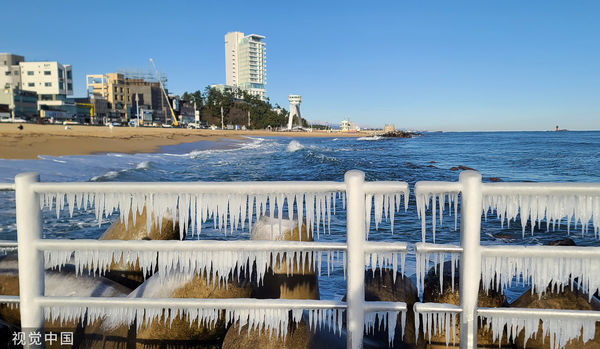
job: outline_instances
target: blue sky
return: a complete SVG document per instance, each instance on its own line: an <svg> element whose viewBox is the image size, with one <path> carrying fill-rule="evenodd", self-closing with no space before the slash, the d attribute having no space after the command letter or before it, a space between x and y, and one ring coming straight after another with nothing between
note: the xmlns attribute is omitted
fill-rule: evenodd
<svg viewBox="0 0 600 349"><path fill-rule="evenodd" d="M85 1L41 2L11 1L2 4L4 36L0 41L0 51L21 54L28 60L54 60L73 65L75 95L85 95L85 74L110 72L122 69L149 69L148 57L153 57L161 71L168 75L170 92L179 93L201 89L210 84L224 83L224 34L230 30L266 35L268 80L267 93L273 103L288 107L287 95L293 93L303 95L301 110L305 118L337 123L346 117L362 125L379 126L392 122L398 128L438 130L549 130L556 125L570 129L600 129L600 1L490 1L282 2L213 1L209 2Z"/></svg>

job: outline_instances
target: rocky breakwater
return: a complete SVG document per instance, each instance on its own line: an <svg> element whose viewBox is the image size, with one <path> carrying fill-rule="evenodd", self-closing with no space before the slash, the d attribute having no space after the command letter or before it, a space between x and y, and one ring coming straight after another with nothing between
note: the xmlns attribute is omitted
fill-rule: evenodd
<svg viewBox="0 0 600 349"><path fill-rule="evenodd" d="M248 331L247 325L240 328L238 324L233 325L228 331L223 344L223 349L256 348L274 349L279 348L345 348L345 342L326 330L322 332L309 329L306 319L302 319L298 324L290 324L285 339L275 335L271 336L263 330L252 329ZM252 297L264 299L276 298L285 299L319 299L318 278L313 267L308 261L303 265L288 265L283 256L281 263L277 257L272 260L262 284L256 285ZM280 231L278 219L263 215L254 226L251 235L251 240L304 241L313 241L312 235L304 223L300 226L299 221L283 218Z"/></svg>

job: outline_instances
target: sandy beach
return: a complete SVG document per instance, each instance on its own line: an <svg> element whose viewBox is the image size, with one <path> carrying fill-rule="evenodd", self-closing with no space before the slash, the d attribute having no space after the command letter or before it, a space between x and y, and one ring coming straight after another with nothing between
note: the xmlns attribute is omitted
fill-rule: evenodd
<svg viewBox="0 0 600 349"><path fill-rule="evenodd" d="M49 125L23 124L23 130L17 129L18 124L4 123L0 125L0 159L35 159L40 155L50 155L54 156L69 155L85 155L110 152L133 153L154 152L161 146L204 141L218 141L225 138L238 139L248 136L303 137L358 137L372 134L372 132L345 133L320 131L309 132L276 132L261 130L195 130L172 128L147 128L115 127L111 129L103 126L72 126L68 129L61 125Z"/></svg>

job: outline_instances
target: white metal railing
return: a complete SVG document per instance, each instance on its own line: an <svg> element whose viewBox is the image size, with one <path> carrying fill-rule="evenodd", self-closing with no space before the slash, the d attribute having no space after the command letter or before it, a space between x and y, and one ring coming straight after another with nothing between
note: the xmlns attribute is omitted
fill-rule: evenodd
<svg viewBox="0 0 600 349"><path fill-rule="evenodd" d="M480 174L474 171L463 171L458 182L416 182L415 189L418 208L423 220L423 243L416 244L418 287L422 286L431 254L442 254L432 260L444 262L444 254L460 255L460 306L446 304L416 303L414 307L417 327L420 315L422 321L443 328L456 314L460 314L460 348L477 348L477 318L487 320L494 334L494 338L500 342L505 326L509 335L525 330L525 341L537 332L540 319L544 326L544 335L551 334L551 348L563 347L569 340L580 336L582 332L584 342L594 337L595 322L600 322L600 311L585 311L550 309L510 308L477 308L480 280L485 290L493 288L501 290L510 285L516 277L531 282L534 292L543 293L550 284L561 286L573 285L574 278L592 300L594 292L600 290L600 247L532 246L482 246L480 242L482 214L494 209L502 222L514 219L519 213L524 233L526 223L530 218L532 227L543 220L549 226L567 217L568 225L573 220L580 223L584 232L592 222L595 235L600 237L600 183L482 183ZM435 233L436 207L441 210L445 202L456 202L461 194L460 225L460 246L425 243L425 214L431 198L432 224ZM572 322L569 326L565 326L567 320Z"/></svg>
<svg viewBox="0 0 600 349"><path fill-rule="evenodd" d="M68 307L72 309L86 309L88 316L110 310L119 312L124 308L135 309L151 319L158 309L190 309L196 314L211 307L231 311L230 319L244 320L244 309L279 311L291 311L298 322L297 310L324 311L314 319L337 319L341 331L341 314L335 310L347 311L347 348L358 348L362 346L366 312L387 312L389 321L392 313L394 324L398 312L406 312L406 304L402 302L364 302L364 274L366 253L407 253L407 243L379 243L366 241L366 217L374 195L376 208L385 210L384 204L398 207L397 197L383 197L381 193L390 192L404 195L406 204L409 186L403 182L365 182L363 172L350 170L345 177L345 182L270 182L206 183L40 183L38 173L20 173L15 179L18 244L21 323L23 330L38 331L43 329L44 317ZM147 252L167 255L176 252L234 253L234 251L257 252L275 251L300 254L309 252L338 250L345 254L347 261L347 302L311 300L202 299L108 299L97 297L44 297L44 258L59 265L69 259L72 251L84 253L91 250L97 251L96 255L109 251L103 255L112 261L114 250L132 251L141 256ZM284 194L338 192L347 193L347 243L275 241L142 241L51 240L42 238L40 205L56 199L57 215L62 208L65 194L72 214L75 201L81 206L83 201L95 200L96 212L99 217L117 207L123 212L124 203L135 205L142 201L164 211L167 204L171 210L179 210L179 217L190 217L181 211L200 206L200 195L250 193L254 195L275 195L270 200L279 200L280 218ZM317 199L314 207L304 206L307 212L326 217L320 210L329 209L330 201ZM65 251L64 255L53 256L47 251ZM171 203L156 203L159 197ZM13 297L5 297L0 300L15 301ZM229 216L235 210L229 205ZM173 203L171 194L178 196ZM78 196L69 193L84 193ZM230 216L229 224L234 225Z"/></svg>
<svg viewBox="0 0 600 349"><path fill-rule="evenodd" d="M343 182L148 183L40 183L38 174L26 173L16 176L15 185L0 185L0 189L16 189L20 297L0 296L0 302L20 302L22 327L30 330L43 329L44 312L51 312L64 307L81 307L98 314L111 309L131 307L151 316L153 309L216 308L231 311L231 319L240 319L247 315L243 309L269 309L273 311L292 311L295 320L301 309L317 313L316 318L337 319L341 331L341 317L335 311L346 311L347 348L361 348L368 312L406 312L406 304L401 302L366 302L364 298L365 257L408 252L407 243L367 242L367 235L373 201L376 211L390 205L390 197L380 197L384 193L403 193L406 201L409 187L403 182L365 182L361 171L348 171ZM525 325L517 321L522 318L530 319L525 331L530 331L533 322L536 331L540 318L549 322L568 319L587 322L580 325L585 339L589 337L589 322L600 321L600 312L510 308L504 309L478 308L477 302L480 280L487 288L507 286L516 277L531 278L538 293L546 289L548 279L564 286L576 277L590 295L600 288L600 275L592 275L600 266L600 248L596 247L480 246L482 212L493 207L502 219L514 219L518 211L526 219L551 222L564 217L575 217L586 227L592 219L595 233L600 232L600 184L552 183L482 183L480 175L473 171L461 172L459 182L418 182L415 187L418 211L423 221L423 242L415 245L417 257L417 286L421 285L431 254L443 263L445 254L460 256L460 306L446 304L416 303L414 307L417 328L422 323L443 325L460 317L460 348L477 348L477 317L488 320L498 339L506 325L517 331ZM94 297L44 297L44 252L59 250L68 252L129 250L142 254L148 252L159 254L194 252L233 253L240 250L257 252L282 251L289 254L337 250L345 253L347 273L347 301L226 299L109 299ZM253 193L257 195L339 192L346 193L346 203L347 243L329 242L256 241L129 241L52 240L41 239L41 216L40 203L48 193L60 193L55 197L58 211L60 197L72 192L87 193L76 200L90 194L105 195L95 202L109 208L122 207L124 200L112 194L118 193L135 196L141 193L175 194L179 197L169 205L173 210L181 202L185 211L198 204L197 198L182 195ZM461 202L460 219L460 246L425 243L425 216L428 200L432 198L431 210L435 230L436 198L442 209L444 196L457 204L459 193ZM557 265L556 258L570 259L565 267L554 270L544 279L539 264ZM153 197L143 197L144 203L152 203ZM327 205L327 200L313 206ZM508 318L515 319L514 323L506 323ZM558 346L569 336L563 336Z"/></svg>

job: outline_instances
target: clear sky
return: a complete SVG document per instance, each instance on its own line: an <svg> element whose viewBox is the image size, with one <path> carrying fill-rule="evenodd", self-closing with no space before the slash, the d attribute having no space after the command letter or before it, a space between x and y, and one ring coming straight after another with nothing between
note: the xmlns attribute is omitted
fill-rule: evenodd
<svg viewBox="0 0 600 349"><path fill-rule="evenodd" d="M73 66L75 95L85 96L85 74L112 72L121 69L150 69L148 58L153 57L160 70L169 76L169 91L180 94L225 81L224 34L230 30L267 36L267 94L273 103L288 107L287 94L302 94L301 112L308 119L338 123L346 117L360 125L379 126L392 122L397 128L437 130L548 130L558 126L569 129L600 129L600 1L443 1L335 2L302 0L264 2L246 1L155 1L9 1L2 4L2 33L0 51L24 55L27 60L55 60Z"/></svg>

